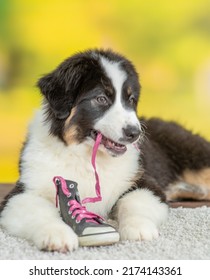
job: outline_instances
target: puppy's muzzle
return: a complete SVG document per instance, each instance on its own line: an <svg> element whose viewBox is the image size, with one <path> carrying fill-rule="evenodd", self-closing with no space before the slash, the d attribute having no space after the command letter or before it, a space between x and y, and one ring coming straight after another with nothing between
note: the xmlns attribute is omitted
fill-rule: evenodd
<svg viewBox="0 0 210 280"><path fill-rule="evenodd" d="M133 126L129 125L122 129L123 131L123 136L121 140L121 141L129 143L132 143L136 141L140 136L141 131L139 127L137 126Z"/></svg>

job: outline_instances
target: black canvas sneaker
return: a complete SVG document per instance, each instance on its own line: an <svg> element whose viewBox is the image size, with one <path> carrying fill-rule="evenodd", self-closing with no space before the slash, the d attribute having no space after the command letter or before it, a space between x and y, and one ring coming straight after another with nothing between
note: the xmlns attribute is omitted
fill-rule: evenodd
<svg viewBox="0 0 210 280"><path fill-rule="evenodd" d="M94 213L87 211L86 207L81 204L81 202L77 187L77 183L69 180L66 180L59 176L55 176L53 180L55 184L57 190L56 199L56 206L58 206L58 200L59 202L61 216L64 222L70 226L75 232L78 236L80 246L97 246L108 245L113 244L119 241L119 233L110 225L104 222L104 219L98 215Z"/></svg>

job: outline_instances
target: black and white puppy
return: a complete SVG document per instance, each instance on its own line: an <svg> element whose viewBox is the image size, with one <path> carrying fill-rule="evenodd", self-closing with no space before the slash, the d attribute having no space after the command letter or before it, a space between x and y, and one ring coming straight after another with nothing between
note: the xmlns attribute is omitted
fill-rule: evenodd
<svg viewBox="0 0 210 280"><path fill-rule="evenodd" d="M158 237L158 229L161 223L166 221L168 213L167 201L181 198L210 199L210 143L198 136L192 134L173 122L164 122L158 119L138 119L136 112L137 103L139 98L140 86L137 73L131 62L124 57L109 50L90 50L75 55L67 59L55 70L39 80L38 85L44 97L42 107L37 113L29 128L29 132L20 157L20 178L15 188L5 199L1 207L1 213L0 224L12 234L30 240L41 249L61 251L73 250L78 247L78 238L72 229L63 222L55 205L55 188L51 179L56 175L78 182L78 186L81 199L95 196L95 180L90 160L95 138L98 132L102 133L103 137L97 156L97 168L100 175L102 198L101 202L87 204L87 209L107 218L112 218L118 225L121 240L151 240ZM140 151L135 148L137 144Z"/></svg>

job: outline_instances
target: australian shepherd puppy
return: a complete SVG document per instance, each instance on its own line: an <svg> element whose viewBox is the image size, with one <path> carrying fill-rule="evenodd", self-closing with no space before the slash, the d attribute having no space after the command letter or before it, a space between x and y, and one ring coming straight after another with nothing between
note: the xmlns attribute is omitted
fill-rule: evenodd
<svg viewBox="0 0 210 280"><path fill-rule="evenodd" d="M55 188L52 182L53 176L58 175L77 182L81 199L95 196L95 179L90 161L92 149L98 132L102 133L102 141L97 154L97 169L100 177L102 198L101 202L87 204L87 209L100 215L107 219L111 218L115 221L121 240L151 240L158 237L158 231L160 224L166 221L168 213L167 201L179 199L210 199L210 143L173 122L165 122L159 119L138 119L136 110L140 92L140 87L138 75L132 63L123 56L108 50L90 50L72 56L59 65L56 69L39 80L38 85L43 96L42 107L36 114L30 125L27 137L20 156L20 178L14 189L5 199L1 207L1 213L0 224L11 234L30 240L40 249L62 251L72 250L78 247L78 237L70 227L63 222L55 205Z"/></svg>

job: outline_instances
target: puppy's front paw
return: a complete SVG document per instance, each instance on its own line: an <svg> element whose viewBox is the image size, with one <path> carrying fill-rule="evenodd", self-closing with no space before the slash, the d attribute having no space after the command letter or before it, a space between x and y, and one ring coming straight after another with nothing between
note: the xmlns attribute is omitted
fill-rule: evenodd
<svg viewBox="0 0 210 280"><path fill-rule="evenodd" d="M53 224L44 226L43 228L38 230L34 237L34 241L37 247L42 250L49 251L56 251L60 252L65 253L69 251L72 251L78 248L78 238L71 228L64 223L59 223L57 224Z"/></svg>
<svg viewBox="0 0 210 280"><path fill-rule="evenodd" d="M151 220L144 218L140 218L136 217L138 218L133 218L122 223L120 223L119 230L121 240L146 240L150 241L150 240L158 238L159 235L157 226Z"/></svg>

